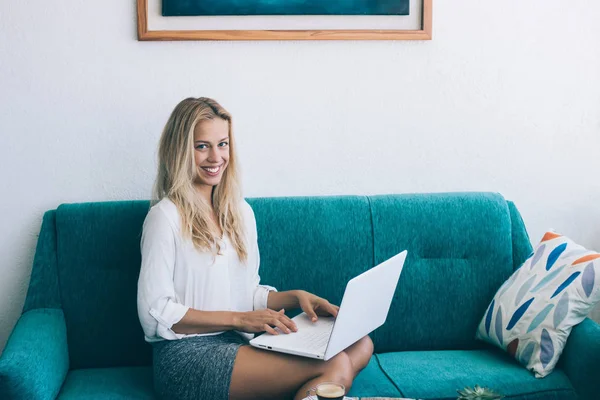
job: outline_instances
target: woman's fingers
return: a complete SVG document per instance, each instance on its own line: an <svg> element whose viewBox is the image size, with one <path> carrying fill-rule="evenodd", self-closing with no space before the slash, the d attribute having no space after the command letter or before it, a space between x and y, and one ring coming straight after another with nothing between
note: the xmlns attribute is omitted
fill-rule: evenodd
<svg viewBox="0 0 600 400"><path fill-rule="evenodd" d="M290 333L285 331L288 329L295 332L297 331L297 327L295 323L288 317L285 315L284 311L286 310L282 309L278 312L271 310L269 310L270 316L281 322L284 325L285 329L280 328L283 332Z"/></svg>
<svg viewBox="0 0 600 400"><path fill-rule="evenodd" d="M297 327L295 323L286 315L285 316L283 308L280 312L281 318L280 320L292 331L296 332L297 331Z"/></svg>
<svg viewBox="0 0 600 400"><path fill-rule="evenodd" d="M334 317L338 317L337 316L339 310L339 307L333 305L326 301L325 302L325 307L324 307L327 312Z"/></svg>
<svg viewBox="0 0 600 400"><path fill-rule="evenodd" d="M263 326L263 330L268 333L274 335L278 335L278 332L270 326L268 325L270 324L264 324Z"/></svg>
<svg viewBox="0 0 600 400"><path fill-rule="evenodd" d="M279 319L276 318L272 321L271 325L278 327L281 331L285 333L289 333L291 332L289 328L281 321Z"/></svg>
<svg viewBox="0 0 600 400"><path fill-rule="evenodd" d="M317 311L317 314L322 316L326 316L330 315L336 318L339 310L339 307L335 306L331 304L326 300L322 299L324 300L319 301L316 307L315 307Z"/></svg>
<svg viewBox="0 0 600 400"><path fill-rule="evenodd" d="M318 318L315 309L317 307L313 307L313 305L309 302L304 303L306 304L301 304L301 306L302 310L306 313L308 317L312 322L316 322Z"/></svg>

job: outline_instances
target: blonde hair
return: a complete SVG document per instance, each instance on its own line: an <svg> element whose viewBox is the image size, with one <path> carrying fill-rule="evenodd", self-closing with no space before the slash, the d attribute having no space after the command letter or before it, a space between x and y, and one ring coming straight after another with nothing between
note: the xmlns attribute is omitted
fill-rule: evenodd
<svg viewBox="0 0 600 400"><path fill-rule="evenodd" d="M154 188L154 200L159 201L166 196L176 205L181 217L182 236L190 238L197 249L205 251L217 249L216 253L220 254L221 247L217 240L218 236L218 228L210 217L211 207L196 191L193 184L199 173L194 156L194 130L198 122L220 118L228 122L229 138L229 160L220 182L212 191L212 203L223 233L228 235L241 261L246 262L248 255L244 238L246 233L244 228L243 217L240 207L242 198L235 148L235 142L232 132L232 117L219 103L209 98L202 97L198 98L186 98L177 105L168 120L161 135L158 152L158 172Z"/></svg>

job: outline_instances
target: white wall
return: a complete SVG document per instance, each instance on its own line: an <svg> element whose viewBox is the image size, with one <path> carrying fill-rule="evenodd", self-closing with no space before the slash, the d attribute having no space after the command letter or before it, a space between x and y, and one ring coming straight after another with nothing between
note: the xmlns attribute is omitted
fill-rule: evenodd
<svg viewBox="0 0 600 400"><path fill-rule="evenodd" d="M65 202L148 198L154 176L155 147L163 125L176 102L187 96L210 96L219 100L235 117L243 169L246 196L358 194L453 191L498 191L518 204L533 240L537 242L547 228L555 228L584 245L600 251L600 23L600 2L549 0L543 2L458 0L435 2L433 42L137 42L135 32L135 1L111 0L95 2L51 1L2 2L0 6L0 167L4 175L0 212L0 349L17 319L25 297L37 235L43 212Z"/></svg>

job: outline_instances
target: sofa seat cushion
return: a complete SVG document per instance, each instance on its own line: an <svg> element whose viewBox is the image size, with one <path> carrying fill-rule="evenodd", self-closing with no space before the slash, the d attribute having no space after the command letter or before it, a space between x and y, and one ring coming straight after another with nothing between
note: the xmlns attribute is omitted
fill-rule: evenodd
<svg viewBox="0 0 600 400"><path fill-rule="evenodd" d="M500 349L490 348L481 350L419 351L387 353L376 356L383 371L392 381L404 397L424 399L450 399L454 400L458 397L457 390L477 385L488 387L512 400L558 400L577 399L577 394L564 372L558 369L543 379L537 378Z"/></svg>
<svg viewBox="0 0 600 400"><path fill-rule="evenodd" d="M400 397L400 393L392 382L386 376L379 365L376 355L372 357L369 363L354 380L348 396L357 397Z"/></svg>
<svg viewBox="0 0 600 400"><path fill-rule="evenodd" d="M89 400L102 399L109 400L132 399L155 399L153 387L152 367L128 367L110 368L84 369L70 370L58 398L60 400L83 399Z"/></svg>

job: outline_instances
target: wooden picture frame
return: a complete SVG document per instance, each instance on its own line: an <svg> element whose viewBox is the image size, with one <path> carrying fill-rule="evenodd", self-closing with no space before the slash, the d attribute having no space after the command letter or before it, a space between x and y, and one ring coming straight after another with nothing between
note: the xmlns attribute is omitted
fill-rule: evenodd
<svg viewBox="0 0 600 400"><path fill-rule="evenodd" d="M383 29L337 30L224 30L148 30L148 0L137 0L138 32L138 41L167 41L190 40L219 40L223 41L236 40L432 40L432 6L433 0L422 0L422 16L420 29L410 30Z"/></svg>

